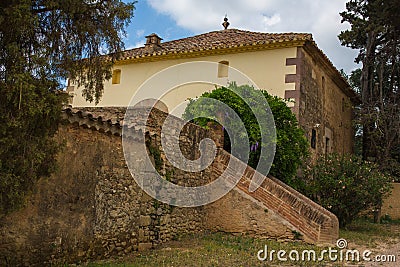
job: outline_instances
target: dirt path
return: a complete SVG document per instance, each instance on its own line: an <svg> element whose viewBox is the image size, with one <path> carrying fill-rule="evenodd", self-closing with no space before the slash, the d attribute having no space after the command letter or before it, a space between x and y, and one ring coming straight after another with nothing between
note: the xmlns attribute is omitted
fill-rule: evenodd
<svg viewBox="0 0 400 267"><path fill-rule="evenodd" d="M365 263L365 267L375 267L382 266L395 267L400 266L400 240L396 240L394 244L380 244L377 249L373 249L373 254L371 254L371 259L374 259L370 262Z"/></svg>

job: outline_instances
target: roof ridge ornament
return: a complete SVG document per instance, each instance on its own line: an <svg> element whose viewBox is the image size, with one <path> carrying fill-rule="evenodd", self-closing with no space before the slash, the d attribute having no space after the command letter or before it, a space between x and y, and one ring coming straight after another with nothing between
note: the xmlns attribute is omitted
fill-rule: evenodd
<svg viewBox="0 0 400 267"><path fill-rule="evenodd" d="M225 15L224 22L222 24L225 30L228 29L228 28L230 24L228 21L227 15Z"/></svg>

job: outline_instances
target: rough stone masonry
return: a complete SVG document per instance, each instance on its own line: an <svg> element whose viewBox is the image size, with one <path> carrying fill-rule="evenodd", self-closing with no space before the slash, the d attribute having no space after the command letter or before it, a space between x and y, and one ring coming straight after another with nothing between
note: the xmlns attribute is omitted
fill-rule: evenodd
<svg viewBox="0 0 400 267"><path fill-rule="evenodd" d="M221 231L280 239L292 239L300 234L306 242L333 242L338 236L338 225L336 217L289 187L272 178L266 179L262 187L252 193L246 191L250 176L254 171L249 167L235 189L219 200L209 205L193 208L181 208L161 203L148 196L135 182L128 169L124 158L121 137L124 110L114 109L73 110L68 109L63 112L64 122L59 128L56 140L64 146L58 157L58 170L50 177L41 179L28 199L24 208L3 218L0 222L0 266L43 266L64 263L76 263L115 256L120 256L155 247L178 236L206 231ZM197 173L189 173L175 168L166 160L161 143L161 127L167 114L155 109L147 122L141 119L139 109L130 127L136 127L138 132L145 131L146 135L147 151L142 152L150 154L154 167L170 182L187 186L197 186L205 184L217 178L220 173L226 169L230 155L222 150L222 130L218 127L207 130L192 124L187 124L180 135L181 152L191 160L199 157L199 143L203 138L212 138L219 148L216 160L206 169ZM182 122L176 117L176 127ZM133 136L131 146L136 144ZM237 160L236 164L244 164ZM144 175L139 173L132 175Z"/></svg>

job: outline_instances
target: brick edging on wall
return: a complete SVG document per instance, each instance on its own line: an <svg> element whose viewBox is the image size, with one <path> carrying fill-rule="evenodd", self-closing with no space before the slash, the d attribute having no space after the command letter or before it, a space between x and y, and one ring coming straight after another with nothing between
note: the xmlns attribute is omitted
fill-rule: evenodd
<svg viewBox="0 0 400 267"><path fill-rule="evenodd" d="M293 229L301 233L305 241L313 243L333 243L337 240L339 233L339 223L337 217L326 209L279 180L271 176L267 177L259 188L253 192L248 191L251 179L256 171L247 165L244 175L238 183L237 188L261 203L291 225ZM230 160L234 160L234 165L245 164L232 156L227 152L221 150L221 155L219 161L226 164ZM256 175L262 175L258 173ZM223 164L218 165L223 166Z"/></svg>

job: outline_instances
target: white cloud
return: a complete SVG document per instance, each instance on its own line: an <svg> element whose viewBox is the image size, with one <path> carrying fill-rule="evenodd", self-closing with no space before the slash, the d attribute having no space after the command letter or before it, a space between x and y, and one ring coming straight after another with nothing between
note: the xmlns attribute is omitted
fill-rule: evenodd
<svg viewBox="0 0 400 267"><path fill-rule="evenodd" d="M128 46L124 49L128 50L136 48L143 47L145 43L145 41L139 41L133 44L129 45L126 45Z"/></svg>
<svg viewBox="0 0 400 267"><path fill-rule="evenodd" d="M140 30L136 30L136 37L139 38L144 36L145 30L143 29L138 29Z"/></svg>
<svg viewBox="0 0 400 267"><path fill-rule="evenodd" d="M279 14L275 14L271 17L266 16L268 15L263 15L263 19L264 25L266 25L265 28L267 28L266 26L272 26L278 24L281 20L281 18Z"/></svg>
<svg viewBox="0 0 400 267"><path fill-rule="evenodd" d="M345 4L348 0L336 0L332 1L322 0L232 0L204 0L200 1L196 0L147 0L151 7L152 7L158 12L170 16L176 23L179 26L197 33L202 33L210 31L222 29L223 17L227 14L231 24L229 28L247 29L246 30L267 32L305 32L312 33L318 45L330 58L334 63L338 69L343 68L348 71L354 68L353 59L357 52L341 46L337 38L340 31L349 27L345 24L341 24L341 19L339 12L345 10Z"/></svg>

